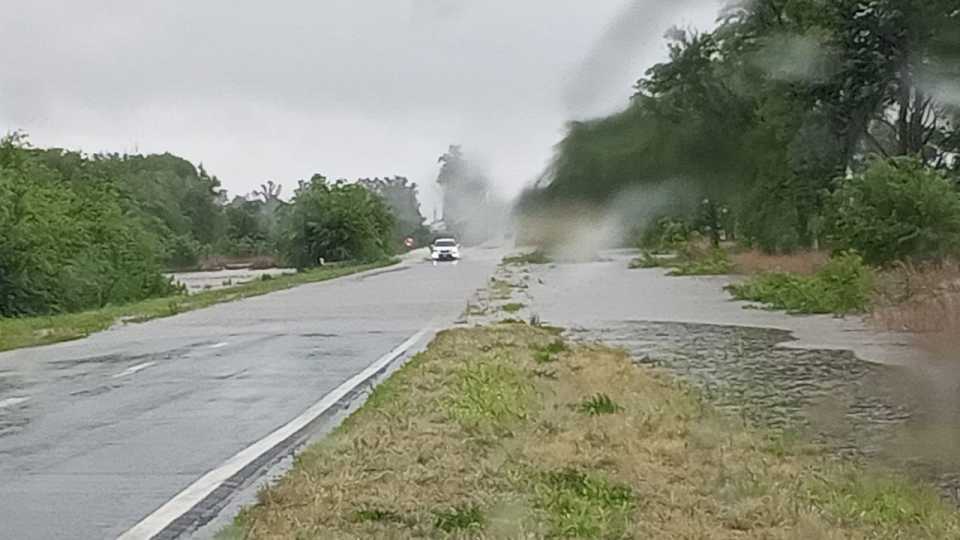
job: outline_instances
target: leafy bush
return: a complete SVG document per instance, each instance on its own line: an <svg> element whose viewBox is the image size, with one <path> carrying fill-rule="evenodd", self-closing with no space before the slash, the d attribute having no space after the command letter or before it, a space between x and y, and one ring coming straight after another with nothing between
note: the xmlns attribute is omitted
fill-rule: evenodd
<svg viewBox="0 0 960 540"><path fill-rule="evenodd" d="M175 269L190 269L198 266L202 247L191 235L180 235L175 237L168 243L166 261L169 266Z"/></svg>
<svg viewBox="0 0 960 540"><path fill-rule="evenodd" d="M515 264L519 265L524 264L536 265L543 264L547 264L552 262L552 260L548 254L542 249L537 249L535 251L523 254L504 257L502 262L506 265Z"/></svg>
<svg viewBox="0 0 960 540"><path fill-rule="evenodd" d="M657 220L653 225L642 229L638 243L640 248L660 252L673 250L686 243L689 239L692 232L691 226L685 221L668 217L664 217Z"/></svg>
<svg viewBox="0 0 960 540"><path fill-rule="evenodd" d="M829 238L834 247L844 250L857 250L869 264L886 265L895 261L942 259L957 252L960 247L960 198L951 182L940 173L925 167L917 160L906 158L889 160L875 160L866 171L843 182L829 199Z"/></svg>
<svg viewBox="0 0 960 540"><path fill-rule="evenodd" d="M292 207L288 213L284 246L285 255L289 263L301 268L316 266L320 258L330 261L359 260L375 260L387 256L391 251L391 237L393 230L393 218L382 199L362 186L340 182L330 184L321 176L315 176L308 182L303 182L296 192Z"/></svg>
<svg viewBox="0 0 960 540"><path fill-rule="evenodd" d="M683 257L682 261L670 273L671 276L691 276L722 275L731 273L734 266L732 261L727 252L721 249L712 249L701 255L688 255Z"/></svg>
<svg viewBox="0 0 960 540"><path fill-rule="evenodd" d="M875 278L873 270L867 266L859 255L847 252L837 255L812 277L778 272L760 274L741 284L727 286L736 299L764 303L773 309L781 309L796 313L826 314L830 313L839 315L866 311L872 294Z"/></svg>
<svg viewBox="0 0 960 540"><path fill-rule="evenodd" d="M629 264L629 269L672 268L669 276L694 276L723 275L731 273L734 268L734 264L727 252L719 248L704 249L694 242L688 242L677 247L677 255L672 257L658 257L647 251L642 252L640 256L632 260Z"/></svg>
<svg viewBox="0 0 960 540"><path fill-rule="evenodd" d="M0 142L0 259L0 316L18 316L68 312L130 302L175 292L175 287L161 273L157 254L163 252L159 241L144 228L140 221L125 212L112 179L86 175L81 183L65 179L58 170L45 165L28 150L20 146L20 138L8 137Z"/></svg>
<svg viewBox="0 0 960 540"><path fill-rule="evenodd" d="M629 264L629 269L642 269L659 268L664 266L673 261L670 259L662 259L657 257L649 251L643 251L640 256L631 260Z"/></svg>

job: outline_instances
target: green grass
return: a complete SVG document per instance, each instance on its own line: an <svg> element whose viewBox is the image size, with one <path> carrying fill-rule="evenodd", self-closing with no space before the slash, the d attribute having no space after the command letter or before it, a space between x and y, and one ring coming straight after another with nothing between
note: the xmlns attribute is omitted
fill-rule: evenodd
<svg viewBox="0 0 960 540"><path fill-rule="evenodd" d="M547 264L552 262L552 260L543 249L539 249L529 253L505 257L502 263L508 265L513 264Z"/></svg>
<svg viewBox="0 0 960 540"><path fill-rule="evenodd" d="M457 384L458 392L448 404L448 409L451 416L466 429L482 429L486 428L505 429L512 422L525 417L531 400L529 385L525 379L525 374L510 365L499 363L470 363L459 374Z"/></svg>
<svg viewBox="0 0 960 540"><path fill-rule="evenodd" d="M516 313L522 310L526 306L521 303L510 303L503 305L501 309L505 312L511 314Z"/></svg>
<svg viewBox="0 0 960 540"><path fill-rule="evenodd" d="M510 298L514 287L511 283L501 280L495 278L491 278L490 290L494 299L505 300Z"/></svg>
<svg viewBox="0 0 960 540"><path fill-rule="evenodd" d="M566 538L614 538L621 537L630 523L630 514L633 504L633 494L629 487L611 482L599 475L586 473L572 468L542 474L534 489L537 496L538 506L547 512L553 529L558 536Z"/></svg>
<svg viewBox="0 0 960 540"><path fill-rule="evenodd" d="M734 264L727 252L719 248L706 250L689 245L681 247L675 256L667 257L658 257L647 251L642 252L640 256L632 260L629 264L630 269L671 268L669 276L698 276L723 275L731 273L734 268Z"/></svg>
<svg viewBox="0 0 960 540"><path fill-rule="evenodd" d="M807 479L806 487L814 504L833 515L844 524L867 523L884 533L879 537L890 538L898 537L904 523L917 523L931 531L946 529L954 516L943 511L942 501L934 491L914 484L907 479L888 474L875 474L865 475L860 469L848 468L828 483L823 479L812 476Z"/></svg>
<svg viewBox="0 0 960 540"><path fill-rule="evenodd" d="M733 271L734 265L730 257L727 252L721 249L711 249L706 254L688 259L679 262L669 274L672 276L697 276L726 275Z"/></svg>
<svg viewBox="0 0 960 540"><path fill-rule="evenodd" d="M539 349L534 352L534 360L539 364L545 364L557 361L557 355L564 352L568 351L569 349L562 339L558 339Z"/></svg>
<svg viewBox="0 0 960 540"><path fill-rule="evenodd" d="M358 523L370 522L391 523L403 523L403 518L399 513L387 510L377 509L364 509L355 511L353 515L353 520Z"/></svg>
<svg viewBox="0 0 960 540"><path fill-rule="evenodd" d="M385 260L376 263L332 265L295 274L257 280L233 288L203 291L196 294L151 299L127 305L105 307L100 309L77 313L37 317L13 318L0 318L0 351L37 346L83 338L107 329L119 321L135 323L166 317L219 304L267 294L301 285L333 279L355 273L396 264L397 260Z"/></svg>
<svg viewBox="0 0 960 540"><path fill-rule="evenodd" d="M434 511L436 528L448 533L452 533L459 530L466 530L482 528L484 520L482 512L478 506L474 505L462 505L446 510L440 510Z"/></svg>
<svg viewBox="0 0 960 540"><path fill-rule="evenodd" d="M614 414L621 411L622 407L617 404L611 397L606 394L600 393L582 401L576 405L576 409L580 412L589 416L596 416L608 414Z"/></svg>
<svg viewBox="0 0 960 540"><path fill-rule="evenodd" d="M640 256L630 261L629 266L630 269L646 269L666 267L675 262L674 257L658 257L648 251L643 251Z"/></svg>

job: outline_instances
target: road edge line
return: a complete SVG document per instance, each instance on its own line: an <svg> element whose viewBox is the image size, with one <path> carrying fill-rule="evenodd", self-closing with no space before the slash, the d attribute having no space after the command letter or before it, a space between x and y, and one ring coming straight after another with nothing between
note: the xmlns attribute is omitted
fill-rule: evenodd
<svg viewBox="0 0 960 540"><path fill-rule="evenodd" d="M156 510L119 536L117 540L150 540L160 535L180 518L201 504L220 487L257 460L294 438L312 423L338 404L360 386L376 377L392 363L410 350L426 336L435 330L428 327L423 329L327 394L320 400L291 421L239 452L219 466L200 477Z"/></svg>

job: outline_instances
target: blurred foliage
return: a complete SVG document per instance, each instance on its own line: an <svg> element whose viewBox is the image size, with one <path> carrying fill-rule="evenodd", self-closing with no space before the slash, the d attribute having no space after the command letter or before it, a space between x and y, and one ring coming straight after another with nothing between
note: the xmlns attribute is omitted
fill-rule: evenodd
<svg viewBox="0 0 960 540"><path fill-rule="evenodd" d="M723 10L716 30L706 33L675 29L668 33L669 59L650 68L636 86L636 93L626 109L609 117L571 123L545 175L522 197L519 210L530 215L574 201L622 212L628 226L651 226L651 217L667 215L689 221L702 221L703 211L695 206L703 199L729 211L709 224L715 242L721 233L771 253L815 246L823 236L826 205L837 179L863 171L873 154L885 160L909 155L923 167L957 178L960 148L960 99L954 90L960 77L960 13L955 0L755 0L731 3ZM648 194L634 210L621 208L623 199Z"/></svg>
<svg viewBox="0 0 960 540"><path fill-rule="evenodd" d="M656 253L672 252L688 242L693 231L693 227L687 221L668 217L664 217L657 220L650 226L639 228L635 232L637 246L642 249Z"/></svg>
<svg viewBox="0 0 960 540"><path fill-rule="evenodd" d="M468 158L459 145L452 145L437 159L441 166L438 175L437 182L443 192L443 223L445 228L444 235L455 236L463 245L476 245L502 234L506 227L505 223L509 213L507 205L496 196L490 186L490 180L476 161Z"/></svg>
<svg viewBox="0 0 960 540"><path fill-rule="evenodd" d="M362 178L358 180L358 184L366 188L383 199L394 218L393 234L391 241L395 249L402 249L404 240L411 237L414 241L414 245L420 247L429 245L432 241L431 232L425 224L425 219L420 210L420 205L418 199L418 186L404 177L396 176L392 178Z"/></svg>
<svg viewBox="0 0 960 540"><path fill-rule="evenodd" d="M669 274L672 276L706 276L723 275L731 273L734 269L734 265L728 253L722 249L716 248L712 248L695 254L687 254L682 256Z"/></svg>
<svg viewBox="0 0 960 540"><path fill-rule="evenodd" d="M960 200L953 184L943 173L925 167L916 159L900 158L893 160L875 160L866 171L841 182L829 199L830 228L828 232L832 244L842 249L857 250L871 264L888 265L896 261L922 262L932 260L942 260L957 252L960 247Z"/></svg>

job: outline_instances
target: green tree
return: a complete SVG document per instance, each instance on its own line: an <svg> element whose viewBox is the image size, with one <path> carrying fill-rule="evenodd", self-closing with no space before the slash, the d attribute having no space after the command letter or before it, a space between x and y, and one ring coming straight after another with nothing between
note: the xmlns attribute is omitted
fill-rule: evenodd
<svg viewBox="0 0 960 540"><path fill-rule="evenodd" d="M357 183L383 199L394 218L394 228L393 243L399 247L405 238L410 237L414 239L418 245L423 246L430 242L430 230L424 225L425 219L420 210L420 204L418 200L418 186L404 177L396 176L392 178L362 178Z"/></svg>
<svg viewBox="0 0 960 540"><path fill-rule="evenodd" d="M841 250L854 250L862 254L867 262L881 266L900 260L919 260L940 259L960 253L960 195L944 174L925 167L920 160L909 158L897 158L892 160L875 159L866 171L843 181L830 198L830 237L834 247Z"/></svg>
<svg viewBox="0 0 960 540"><path fill-rule="evenodd" d="M97 176L91 171L64 176L64 169L46 165L47 156L26 147L22 136L14 135L0 141L0 316L30 315L73 311L133 301L174 292L170 281L161 275L157 254L160 241L124 210L119 193L111 179ZM58 154L65 158L61 163L78 160L76 155Z"/></svg>
<svg viewBox="0 0 960 540"><path fill-rule="evenodd" d="M722 13L717 29L709 33L674 30L668 33L669 60L652 67L636 85L637 93L624 111L605 118L571 124L543 178L521 198L521 211L580 202L608 208L624 193L650 188L663 192L674 186L675 209L657 208L655 213L690 219L694 211L682 199L708 199L729 208L732 231L742 241L774 252L815 245L822 234L826 196L835 188L832 179L863 170L871 155L916 157L926 167L957 171L960 136L956 98L947 91L960 75L960 12L954 0L752 0L730 4Z"/></svg>
<svg viewBox="0 0 960 540"><path fill-rule="evenodd" d="M362 186L341 181L330 183L322 175L314 175L310 181L301 181L289 210L285 227L284 250L288 262L300 268L315 266L321 258L330 261L359 260L375 260L391 253L390 239L393 226L393 219L384 201L378 196Z"/></svg>

